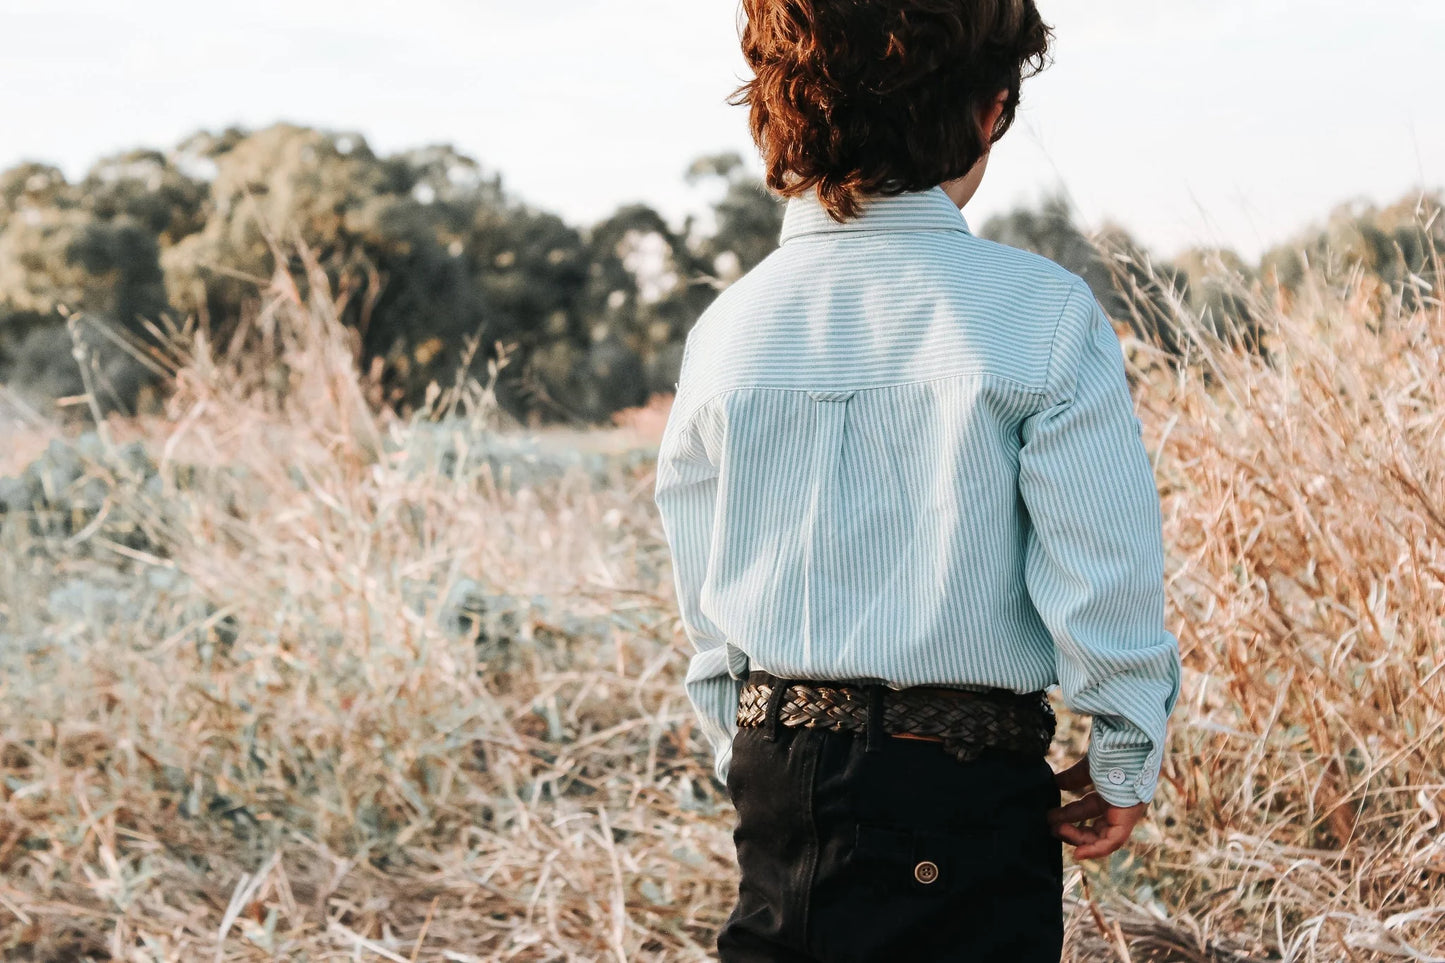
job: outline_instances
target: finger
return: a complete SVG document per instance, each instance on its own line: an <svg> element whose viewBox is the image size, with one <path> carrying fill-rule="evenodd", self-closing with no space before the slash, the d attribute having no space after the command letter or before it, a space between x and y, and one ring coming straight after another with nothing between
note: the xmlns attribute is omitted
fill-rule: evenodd
<svg viewBox="0 0 1445 963"><path fill-rule="evenodd" d="M1072 820L1079 818L1092 818L1102 814L1107 807L1107 803L1097 793L1091 792L1078 799L1047 811L1056 818Z"/></svg>
<svg viewBox="0 0 1445 963"><path fill-rule="evenodd" d="M1086 860L1106 858L1118 848L1118 844L1108 845L1099 840L1094 842L1076 847L1072 855L1075 860Z"/></svg>
<svg viewBox="0 0 1445 963"><path fill-rule="evenodd" d="M1081 826L1065 823L1052 830L1054 836L1071 845L1076 846L1092 844L1100 838L1096 830L1088 826Z"/></svg>
<svg viewBox="0 0 1445 963"><path fill-rule="evenodd" d="M1111 854L1122 846L1129 838L1133 827L1120 824L1115 824L1107 827L1097 840L1088 843L1075 849L1074 854L1076 859L1097 858Z"/></svg>
<svg viewBox="0 0 1445 963"><path fill-rule="evenodd" d="M1066 805L1049 810L1046 815L1048 822L1052 825L1069 822L1077 822L1096 818L1102 815L1108 807L1106 802L1096 794L1091 793L1082 798Z"/></svg>

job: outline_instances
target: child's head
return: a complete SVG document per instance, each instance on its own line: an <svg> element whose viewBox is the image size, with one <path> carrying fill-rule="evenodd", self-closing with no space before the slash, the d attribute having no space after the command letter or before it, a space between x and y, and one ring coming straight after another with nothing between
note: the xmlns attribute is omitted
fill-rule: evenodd
<svg viewBox="0 0 1445 963"><path fill-rule="evenodd" d="M969 175L1013 122L1022 80L1045 66L1051 33L1031 0L741 0L746 19L741 46L755 77L734 91L728 102L749 105L751 133L764 159L767 185L785 197L813 190L836 221L856 216L859 196L922 190Z"/></svg>

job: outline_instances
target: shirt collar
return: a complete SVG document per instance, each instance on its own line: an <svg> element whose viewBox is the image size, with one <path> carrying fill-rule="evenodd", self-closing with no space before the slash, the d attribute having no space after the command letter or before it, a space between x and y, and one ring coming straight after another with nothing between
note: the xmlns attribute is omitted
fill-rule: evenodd
<svg viewBox="0 0 1445 963"><path fill-rule="evenodd" d="M924 190L893 195L869 195L862 205L860 215L841 224L833 220L823 207L814 189L787 199L779 239L780 246L795 236L826 233L893 231L952 230L972 234L962 212L941 186L937 185Z"/></svg>

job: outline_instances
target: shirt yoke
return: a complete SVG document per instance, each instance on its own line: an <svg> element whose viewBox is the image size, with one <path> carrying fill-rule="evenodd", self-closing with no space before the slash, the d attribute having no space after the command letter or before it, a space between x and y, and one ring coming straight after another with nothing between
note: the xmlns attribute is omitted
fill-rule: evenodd
<svg viewBox="0 0 1445 963"><path fill-rule="evenodd" d="M1096 305L1083 279L1047 258L954 230L839 234L800 237L774 251L715 298L688 334L675 406L683 418L716 395L737 388L862 390L969 375L997 378L1040 397L1040 408L1060 398L1063 383L1054 349L1062 327L1064 343L1076 343Z"/></svg>

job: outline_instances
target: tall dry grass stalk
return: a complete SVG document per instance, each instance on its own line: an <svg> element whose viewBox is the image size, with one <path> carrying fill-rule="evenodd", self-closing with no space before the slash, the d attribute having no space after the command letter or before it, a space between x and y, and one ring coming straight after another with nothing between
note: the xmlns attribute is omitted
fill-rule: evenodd
<svg viewBox="0 0 1445 963"><path fill-rule="evenodd" d="M0 943L9 959L291 959L696 958L727 902L729 839L715 808L678 681L682 669L646 474L622 469L600 481L572 470L552 482L518 486L460 458L444 471L415 423L373 415L319 271L305 296L280 273L254 326L271 340L266 365L242 351L182 346L169 421L153 442L162 486L117 493L159 533L163 552L101 553L93 563L53 557L9 524L0 578L10 631L56 632L39 609L51 584L83 565L132 568L135 579L160 586L133 621L63 625L69 645L41 645L0 679L0 761L5 777L0 822ZM466 404L443 429L455 450L486 443L492 411Z"/></svg>
<svg viewBox="0 0 1445 963"><path fill-rule="evenodd" d="M1156 366L1141 379L1140 416L1157 457L1170 552L1169 593L1188 672L1165 772L1160 843L1141 860L1140 876L1206 930L1246 934L1291 960L1445 959L1445 667L1445 318L1438 292L1413 291L1409 311L1359 274L1336 284L1317 272L1299 299L1251 297L1270 360L1224 349L1206 336L1191 340L1195 361L1175 374Z"/></svg>
<svg viewBox="0 0 1445 963"><path fill-rule="evenodd" d="M266 360L198 338L172 347L178 385L166 419L149 427L160 481L133 485L116 472L112 504L139 517L155 544L142 550L79 535L60 543L33 535L15 515L0 530L0 631L11 646L0 667L0 949L15 960L705 960L736 892L730 818L680 686L687 659L647 466L516 481L465 451L493 444L497 418L484 389L453 390L413 419L376 414L320 272L302 249L307 293L281 272L251 326ZM1337 290L1320 277L1314 295L1288 307L1255 303L1273 354L1270 363L1222 350L1193 321L1195 358L1178 370L1138 341L1129 343L1147 441L1157 456L1170 552L1170 622L1185 647L1186 678L1156 807L1127 852L1069 871L1069 960L1424 960L1445 957L1445 855L1438 826L1445 799L1445 478L1441 464L1445 322L1437 299L1408 312L1364 301L1359 278ZM125 618L67 615L47 598L76 580L136 587ZM1085 725L1064 717L1055 764L1081 751Z"/></svg>

